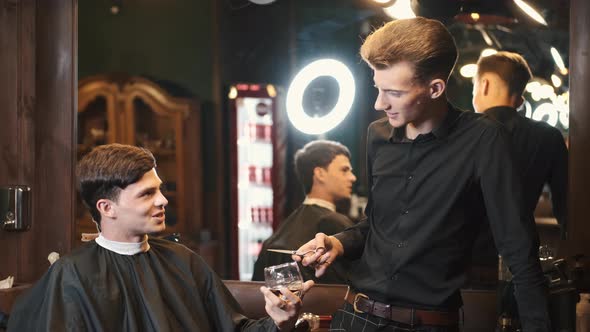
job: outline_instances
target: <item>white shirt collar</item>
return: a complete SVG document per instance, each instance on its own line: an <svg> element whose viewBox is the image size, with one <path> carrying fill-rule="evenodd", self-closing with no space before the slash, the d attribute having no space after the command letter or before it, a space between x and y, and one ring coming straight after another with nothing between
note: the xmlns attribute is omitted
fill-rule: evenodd
<svg viewBox="0 0 590 332"><path fill-rule="evenodd" d="M101 232L95 240L97 244L106 249L122 255L134 255L138 253L147 252L150 248L148 241L148 237L146 234L141 242L118 242L109 240L102 236Z"/></svg>
<svg viewBox="0 0 590 332"><path fill-rule="evenodd" d="M335 204L325 200L317 198L311 198L306 196L306 197L302 204L307 205L317 205L321 207L325 208L335 213L336 209L336 208Z"/></svg>

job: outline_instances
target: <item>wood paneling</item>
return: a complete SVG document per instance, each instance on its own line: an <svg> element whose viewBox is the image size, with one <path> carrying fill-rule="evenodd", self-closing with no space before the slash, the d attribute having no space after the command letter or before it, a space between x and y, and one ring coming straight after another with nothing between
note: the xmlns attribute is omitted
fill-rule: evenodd
<svg viewBox="0 0 590 332"><path fill-rule="evenodd" d="M33 199L32 226L28 232L10 232L0 231L0 250L2 257L0 276L14 275L18 283L36 281L50 266L46 258L50 251L69 252L71 248L71 231L73 223L73 180L76 84L76 42L76 0L35 1L31 0L0 0L0 106L0 115L3 125L0 135L0 184L23 184L31 186Z"/></svg>
<svg viewBox="0 0 590 332"><path fill-rule="evenodd" d="M33 110L35 103L35 1L16 1L0 0L0 67L0 116L3 128L0 132L0 185L21 184L33 187L34 181L33 170L34 154L31 150L34 146L34 135ZM26 240L27 234L23 233L8 233L0 230L0 252L2 252L2 262L0 266L0 278L5 278L9 275L14 275L20 281L25 272L19 263L23 256L23 244Z"/></svg>
<svg viewBox="0 0 590 332"><path fill-rule="evenodd" d="M586 0L572 0L570 10L570 59L569 63L570 73L570 146L569 181L570 187L569 194L570 212L568 232L569 238L567 245L567 254L583 253L590 254L590 231L588 202L590 202L590 156L588 152L590 148L590 95L588 91L588 82L590 82L590 41L588 37L590 33L590 3Z"/></svg>

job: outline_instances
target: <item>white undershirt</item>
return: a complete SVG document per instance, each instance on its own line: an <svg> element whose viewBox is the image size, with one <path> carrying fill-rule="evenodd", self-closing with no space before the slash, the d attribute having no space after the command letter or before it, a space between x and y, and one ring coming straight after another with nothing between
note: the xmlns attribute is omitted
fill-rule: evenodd
<svg viewBox="0 0 590 332"><path fill-rule="evenodd" d="M148 237L146 234L141 242L121 242L113 241L109 240L102 236L101 232L95 240L97 244L106 249L122 255L134 255L143 252L147 252L150 248L148 241Z"/></svg>
<svg viewBox="0 0 590 332"><path fill-rule="evenodd" d="M317 205L321 207L325 208L335 213L336 209L336 205L332 203L323 199L306 197L302 204L307 205Z"/></svg>

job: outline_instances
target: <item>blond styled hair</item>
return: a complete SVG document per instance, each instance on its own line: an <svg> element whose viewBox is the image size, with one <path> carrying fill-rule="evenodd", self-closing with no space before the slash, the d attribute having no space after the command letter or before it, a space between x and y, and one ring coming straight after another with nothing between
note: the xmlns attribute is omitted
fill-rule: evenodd
<svg viewBox="0 0 590 332"><path fill-rule="evenodd" d="M416 80L426 82L434 78L440 78L447 81L455 65L458 55L457 48L453 37L441 22L421 17L396 20L387 23L368 36L361 47L360 52L362 58L374 69L385 69L399 62L410 62L414 67Z"/></svg>

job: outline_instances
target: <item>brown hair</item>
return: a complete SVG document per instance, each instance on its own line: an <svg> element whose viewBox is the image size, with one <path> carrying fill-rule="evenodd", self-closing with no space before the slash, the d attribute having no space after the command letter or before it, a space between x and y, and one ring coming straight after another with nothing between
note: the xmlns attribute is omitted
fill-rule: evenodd
<svg viewBox="0 0 590 332"><path fill-rule="evenodd" d="M126 188L127 186L136 182L146 173L156 166L155 158L149 150L134 146L119 144L110 144L96 147L89 153L80 160L77 166L77 177L79 189L81 195L84 203L89 210L95 222L100 226L101 216L96 206L97 201L101 199L109 199L114 201L118 200L120 191Z"/></svg>
<svg viewBox="0 0 590 332"><path fill-rule="evenodd" d="M502 51L491 55L479 58L477 65L477 75L478 77L487 72L496 73L507 85L511 95L521 96L524 92L528 81L532 78L532 74L527 62L522 56L516 53L504 51Z"/></svg>
<svg viewBox="0 0 590 332"><path fill-rule="evenodd" d="M308 143L296 152L294 157L295 169L298 179L302 183L305 194L307 194L311 191L313 184L313 173L315 168L318 167L326 168L333 160L337 155L343 155L350 159L350 153L348 148L339 142L326 140L317 140Z"/></svg>
<svg viewBox="0 0 590 332"><path fill-rule="evenodd" d="M364 61L368 63L373 69L385 69L397 63L406 61L414 65L415 79L421 82L426 82L434 78L448 80L457 60L457 48L453 37L441 22L421 17L416 18L395 20L387 23L367 37L360 49L360 53Z"/></svg>

